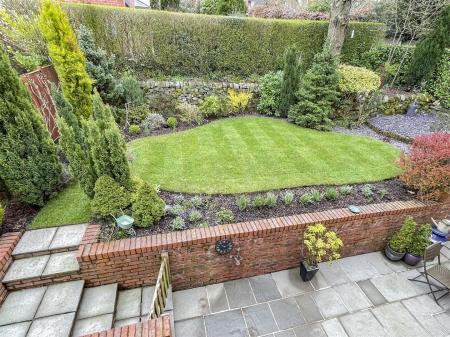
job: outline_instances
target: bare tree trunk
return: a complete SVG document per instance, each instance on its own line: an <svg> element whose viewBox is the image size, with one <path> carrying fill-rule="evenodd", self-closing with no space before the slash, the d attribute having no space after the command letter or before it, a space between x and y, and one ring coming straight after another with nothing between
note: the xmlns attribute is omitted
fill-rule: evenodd
<svg viewBox="0 0 450 337"><path fill-rule="evenodd" d="M338 55L341 53L342 48L345 38L345 31L349 21L349 15L352 3L352 0L333 0L331 7L330 19L329 24L327 42L333 54Z"/></svg>

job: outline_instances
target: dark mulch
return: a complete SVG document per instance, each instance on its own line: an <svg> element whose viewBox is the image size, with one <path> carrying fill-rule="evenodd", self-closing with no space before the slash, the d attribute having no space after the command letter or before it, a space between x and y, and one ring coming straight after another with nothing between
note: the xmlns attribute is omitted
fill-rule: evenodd
<svg viewBox="0 0 450 337"><path fill-rule="evenodd" d="M265 207L256 209L252 207L244 211L240 211L236 203L238 196L234 195L196 195L201 197L203 202L201 206L195 207L188 207L183 214L185 221L185 229L201 226L213 226L218 224L216 214L220 209L225 208L230 210L234 213L234 218L233 222L240 222L258 219L321 211L330 209L347 207L350 205L363 205L372 203L414 199L414 195L408 191L402 183L397 179L393 179L371 184L374 194L372 198L367 198L362 195L361 188L366 184L359 184L351 185L353 188L351 194L345 196L341 195L337 200L324 200L311 204L304 205L299 202L299 196L313 189L317 189L323 192L330 186L320 186L285 189L272 192L278 196L278 202L276 207L270 208ZM175 216L173 215L167 215L157 224L149 229L136 228L138 236L172 231L170 224ZM169 206L177 205L189 204L189 200L195 195L190 194L176 193L161 191L161 196ZM189 213L195 209L199 211L203 214L203 219L195 223L191 223L188 219ZM295 197L293 204L286 206L283 202L283 195L288 191L294 193ZM253 200L255 195L265 195L265 193L252 193L247 195ZM381 200L380 191L384 189L388 192Z"/></svg>
<svg viewBox="0 0 450 337"><path fill-rule="evenodd" d="M7 205L4 216L4 220L0 230L1 234L11 232L20 232L25 231L27 225L30 224L33 219L37 214L38 210L24 203L17 201L11 200Z"/></svg>

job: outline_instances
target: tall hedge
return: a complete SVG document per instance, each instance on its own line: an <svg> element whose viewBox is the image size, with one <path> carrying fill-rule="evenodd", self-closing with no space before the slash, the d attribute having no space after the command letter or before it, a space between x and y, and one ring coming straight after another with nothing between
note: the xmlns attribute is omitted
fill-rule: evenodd
<svg viewBox="0 0 450 337"><path fill-rule="evenodd" d="M130 9L74 4L64 5L72 24L76 28L83 24L91 29L99 46L117 57L117 63L124 65L129 65L156 73L167 75L196 75L216 73L225 73L245 76L253 74L261 74L283 68L283 55L288 46L296 44L306 66L311 62L315 54L321 51L328 28L328 22L323 21L266 19L217 16L148 10L140 11ZM353 22L349 24L348 34L342 56L343 62L348 63L382 39L384 34L384 25L379 23ZM354 29L353 39L350 35Z"/></svg>
<svg viewBox="0 0 450 337"><path fill-rule="evenodd" d="M57 156L56 146L51 139L42 118L32 104L31 98L24 85L11 65L7 55L0 46L0 179L12 196L24 202L37 205L43 205L44 201L53 193L58 186L61 169Z"/></svg>

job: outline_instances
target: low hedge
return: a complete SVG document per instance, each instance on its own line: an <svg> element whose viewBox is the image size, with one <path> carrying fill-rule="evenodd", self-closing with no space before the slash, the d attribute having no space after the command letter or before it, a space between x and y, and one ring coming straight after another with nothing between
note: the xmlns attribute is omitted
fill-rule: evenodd
<svg viewBox="0 0 450 337"><path fill-rule="evenodd" d="M338 73L340 76L339 84L339 88L342 92L349 93L367 93L372 92L380 88L381 82L380 76L374 72L368 69L364 68L341 64L338 68Z"/></svg>
<svg viewBox="0 0 450 337"><path fill-rule="evenodd" d="M328 22L321 21L266 19L218 16L147 10L139 10L114 7L72 4L64 6L75 29L84 24L93 30L97 43L103 48L116 56L119 66L130 65L136 69L147 70L149 75L199 75L215 73L222 73L246 76L264 73L282 68L283 54L287 46L296 44L301 52L305 66L309 64L316 53L322 48L328 27ZM381 41L384 34L384 24L370 22L351 22L348 31L349 35L343 49L342 61L346 63L357 60L362 53Z"/></svg>

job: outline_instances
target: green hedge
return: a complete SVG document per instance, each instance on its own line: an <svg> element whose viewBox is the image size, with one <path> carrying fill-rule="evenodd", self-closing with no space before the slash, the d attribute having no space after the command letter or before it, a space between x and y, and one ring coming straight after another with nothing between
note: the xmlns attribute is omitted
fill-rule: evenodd
<svg viewBox="0 0 450 337"><path fill-rule="evenodd" d="M243 76L265 73L282 67L283 53L287 46L296 43L306 64L311 61L314 55L321 49L327 32L328 22L324 21L265 19L217 16L99 6L72 4L64 6L75 29L82 23L93 30L97 43L109 52L115 54L119 65L131 65L136 69L142 69L152 74L173 75L199 75L215 73L233 74ZM384 25L379 23L351 22L348 31L349 36L354 29L354 38L348 37L343 50L343 62L349 63L359 58L360 54L382 39L384 32Z"/></svg>

